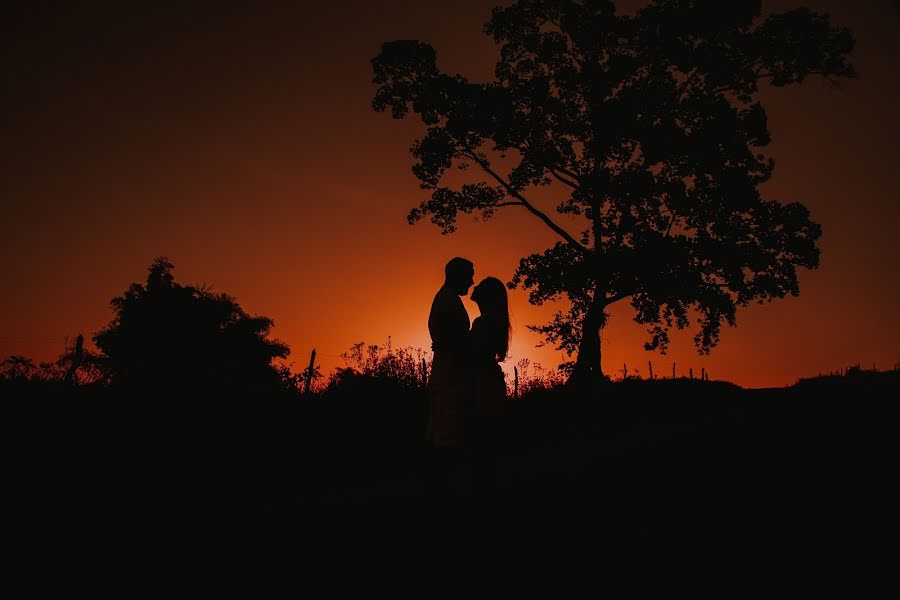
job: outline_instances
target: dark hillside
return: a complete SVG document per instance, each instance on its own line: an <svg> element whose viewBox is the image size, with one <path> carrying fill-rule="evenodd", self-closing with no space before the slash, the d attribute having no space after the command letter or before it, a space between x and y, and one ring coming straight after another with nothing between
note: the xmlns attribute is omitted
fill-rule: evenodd
<svg viewBox="0 0 900 600"><path fill-rule="evenodd" d="M487 569L508 585L525 590L563 578L597 588L606 577L640 586L704 574L733 580L817 577L846 583L864 572L878 573L890 557L880 550L897 533L897 373L805 381L784 390L746 390L724 383L683 380L609 384L587 398L565 388L537 391L508 405L496 493L452 499L426 494L421 486L426 466L424 392L364 376L346 377L344 385L311 397L126 397L108 388L4 383L3 395L15 433L15 462L23 477L30 547L60 565L96 545L100 562L143 573L148 563L137 555L164 556L171 566L211 562L219 572L231 563L267 569L290 559L299 569L338 577L352 567L390 578L399 564L417 564L420 578L433 577L450 562L465 572Z"/></svg>

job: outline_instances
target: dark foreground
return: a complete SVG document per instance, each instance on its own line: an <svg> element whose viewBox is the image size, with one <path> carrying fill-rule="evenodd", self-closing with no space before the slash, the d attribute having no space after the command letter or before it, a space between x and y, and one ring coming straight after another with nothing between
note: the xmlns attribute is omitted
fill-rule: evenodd
<svg viewBox="0 0 900 600"><path fill-rule="evenodd" d="M725 384L692 381L612 383L592 395L561 390L533 394L510 405L495 491L459 497L431 493L422 484L430 464L421 435L423 399L420 391L391 391L390 385L360 385L351 392L297 402L123 397L109 390L6 388L14 462L24 481L12 491L22 502L13 518L26 531L20 555L34 593L49 585L115 595L203 596L278 587L292 594L338 595L350 588L452 597L494 594L556 597L572 590L591 596L615 590L708 591L723 595L790 596L823 590L855 592L894 582L898 561L898 379L895 373L819 380L782 390L744 390Z"/></svg>

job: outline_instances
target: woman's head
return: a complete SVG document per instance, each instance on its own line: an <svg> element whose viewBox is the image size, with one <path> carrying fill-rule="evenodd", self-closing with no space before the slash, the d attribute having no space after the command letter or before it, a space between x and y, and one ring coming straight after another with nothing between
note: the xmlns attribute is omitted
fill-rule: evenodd
<svg viewBox="0 0 900 600"><path fill-rule="evenodd" d="M508 352L510 329L507 289L500 280L494 277L486 277L473 290L471 298L478 306L487 329L495 339L498 360L504 360Z"/></svg>

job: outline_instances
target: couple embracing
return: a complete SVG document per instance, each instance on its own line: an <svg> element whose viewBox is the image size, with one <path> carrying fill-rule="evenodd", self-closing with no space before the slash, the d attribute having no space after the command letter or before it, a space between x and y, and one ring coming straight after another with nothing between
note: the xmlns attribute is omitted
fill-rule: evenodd
<svg viewBox="0 0 900 600"><path fill-rule="evenodd" d="M504 284L495 277L484 278L472 291L471 300L475 302L481 314L470 324L469 317L460 297L467 295L474 282L474 266L471 261L457 257L449 261L445 268L445 282L436 294L432 305L428 323L434 351L432 370L428 383L430 410L427 433L429 440L452 472L467 463L477 471L490 467L496 442L497 426L506 396L506 384L499 362L505 360L509 347L510 326L507 293ZM445 473L452 478L456 476L451 473Z"/></svg>

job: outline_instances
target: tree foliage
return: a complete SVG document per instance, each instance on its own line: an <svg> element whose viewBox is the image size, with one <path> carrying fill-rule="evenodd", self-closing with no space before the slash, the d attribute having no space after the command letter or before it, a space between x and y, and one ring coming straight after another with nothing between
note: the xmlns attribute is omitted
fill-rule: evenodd
<svg viewBox="0 0 900 600"><path fill-rule="evenodd" d="M697 349L705 354L717 343L722 322L734 325L737 307L798 294L797 267L817 268L821 230L803 204L762 198L757 187L771 177L775 163L761 151L772 139L758 94L762 81L778 87L798 83L815 74L833 82L856 74L848 59L855 40L847 29L832 26L828 16L802 8L762 18L760 0L654 0L633 15L619 15L610 0L521 0L495 9L484 30L500 46L494 81L479 83L439 70L434 48L416 40L389 41L373 61L375 92L373 107L400 119L414 112L425 126L424 136L412 145L413 172L430 195L409 213L410 224L427 217L445 233L454 232L459 213L490 217L501 208L516 207L538 218L561 239L553 247L523 258L509 285L526 288L534 305L566 298L569 308L538 329L562 350L577 354L583 371L600 373L599 331L607 321L606 307L629 298L638 322L648 327L647 349L667 350L669 328L689 326L692 311L698 315ZM561 222L531 200L534 189L553 184L566 192L555 211L571 217ZM458 188L443 184L451 168L471 169L471 180ZM583 224L577 234L566 230L571 222Z"/></svg>
<svg viewBox="0 0 900 600"><path fill-rule="evenodd" d="M270 318L248 315L231 296L204 288L177 284L172 273L174 265L164 258L157 258L150 267L145 285L133 283L123 295L113 298L111 305L115 313L113 320L94 336L94 342L103 354L114 384L147 387L195 388L199 387L235 391L281 385L281 376L273 363L274 359L287 357L289 350L285 344L268 338L273 322Z"/></svg>

